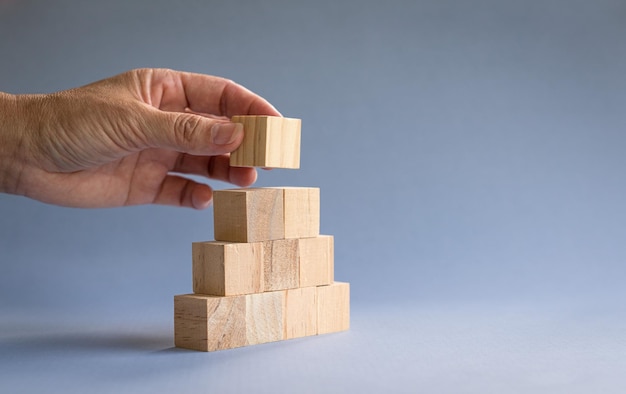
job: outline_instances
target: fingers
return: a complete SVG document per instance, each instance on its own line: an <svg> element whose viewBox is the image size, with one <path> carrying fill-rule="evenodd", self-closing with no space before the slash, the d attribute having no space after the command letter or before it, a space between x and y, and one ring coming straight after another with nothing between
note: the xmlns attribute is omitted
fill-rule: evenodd
<svg viewBox="0 0 626 394"><path fill-rule="evenodd" d="M146 101L155 107L167 111L182 112L187 107L196 112L205 113L228 117L235 115L261 115L280 116L279 112L266 100L235 82L222 78L208 75L182 72L164 69L144 69L135 71L144 86L141 90Z"/></svg>
<svg viewBox="0 0 626 394"><path fill-rule="evenodd" d="M164 69L139 69L126 74L138 89L134 97L140 99L150 109L149 113L142 113L146 126L140 133L144 139L140 145L169 149L195 155L217 155L231 152L238 147L243 137L242 126L230 123L228 119L234 115L265 115L280 116L280 114L269 102L240 85L226 79L207 75L181 72Z"/></svg>
<svg viewBox="0 0 626 394"><path fill-rule="evenodd" d="M172 171L181 173L199 175L244 187L253 184L256 180L256 170L252 168L229 167L229 157L225 155L210 157L192 156L183 154L171 170ZM205 209L210 205L213 195L213 191L208 185L196 182L190 179L170 174L165 176L152 202L156 204Z"/></svg>
<svg viewBox="0 0 626 394"><path fill-rule="evenodd" d="M223 155L210 157L196 156L181 154L171 171L202 176L213 179L231 183L238 186L245 187L252 185L256 181L257 173L254 168L236 167L230 167L230 160L228 155Z"/></svg>
<svg viewBox="0 0 626 394"><path fill-rule="evenodd" d="M148 126L143 131L144 137L143 142L146 147L158 147L195 155L218 155L231 152L239 146L243 138L243 125L218 119L210 118L190 113L166 112L151 108L150 113L144 118L148 120Z"/></svg>
<svg viewBox="0 0 626 394"><path fill-rule="evenodd" d="M263 98L240 85L232 81L223 78L215 77L209 77L201 74L187 73L180 73L181 84L188 102L188 107L194 111L214 114L229 117L236 115L265 115L280 116L280 114L270 103Z"/></svg>
<svg viewBox="0 0 626 394"><path fill-rule="evenodd" d="M196 209L205 209L210 205L213 193L211 188L204 184L198 183L192 180L173 175L168 175L164 179L160 189L154 200L155 204L193 208Z"/></svg>
<svg viewBox="0 0 626 394"><path fill-rule="evenodd" d="M228 80L222 80L224 85L221 93L219 114L224 116L231 117L235 115L261 115L282 116L268 101L253 93L244 87ZM190 108L194 108L191 98L195 97L190 95Z"/></svg>

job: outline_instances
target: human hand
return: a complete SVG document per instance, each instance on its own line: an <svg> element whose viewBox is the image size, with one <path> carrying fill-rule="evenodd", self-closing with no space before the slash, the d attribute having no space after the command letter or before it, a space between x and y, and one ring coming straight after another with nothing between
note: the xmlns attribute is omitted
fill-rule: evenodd
<svg viewBox="0 0 626 394"><path fill-rule="evenodd" d="M154 203L203 209L209 206L213 190L208 186L180 176L174 173L193 174L232 183L239 186L248 186L256 181L256 169L230 167L228 153L238 148L243 136L242 126L228 121L232 115L281 115L268 102L241 86L222 78L162 69L138 69L78 88L47 95L0 95L0 191L22 195L47 203L77 207L108 207Z"/></svg>

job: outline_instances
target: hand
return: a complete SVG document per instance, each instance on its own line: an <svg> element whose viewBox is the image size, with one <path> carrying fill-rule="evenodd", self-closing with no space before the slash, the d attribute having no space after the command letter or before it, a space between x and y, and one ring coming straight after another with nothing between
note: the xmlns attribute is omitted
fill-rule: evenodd
<svg viewBox="0 0 626 394"><path fill-rule="evenodd" d="M212 189L208 186L174 174L192 174L229 182L239 186L248 186L256 180L256 169L230 167L228 153L238 148L243 136L242 126L228 121L232 115L281 115L267 101L231 81L216 77L161 69L141 69L132 71L79 88L46 95L9 95L0 93L0 191L23 195L48 203L77 207L109 207L152 203L206 209L212 198Z"/></svg>

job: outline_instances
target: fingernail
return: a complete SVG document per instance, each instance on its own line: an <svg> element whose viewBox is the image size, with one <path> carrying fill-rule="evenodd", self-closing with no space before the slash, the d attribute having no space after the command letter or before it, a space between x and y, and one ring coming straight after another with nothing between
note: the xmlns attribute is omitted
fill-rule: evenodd
<svg viewBox="0 0 626 394"><path fill-rule="evenodd" d="M243 131L243 125L238 123L217 123L212 126L211 131L211 140L213 144L220 145L227 145L233 143L239 136Z"/></svg>

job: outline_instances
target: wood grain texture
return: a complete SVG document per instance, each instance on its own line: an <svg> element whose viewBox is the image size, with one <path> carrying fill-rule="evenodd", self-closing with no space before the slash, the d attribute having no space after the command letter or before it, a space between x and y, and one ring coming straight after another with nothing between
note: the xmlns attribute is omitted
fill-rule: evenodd
<svg viewBox="0 0 626 394"><path fill-rule="evenodd" d="M238 189L218 190L214 191L213 199L214 207L214 233L216 241L242 242L253 242L284 238L284 215L283 190L274 188L250 188L246 189Z"/></svg>
<svg viewBox="0 0 626 394"><path fill-rule="evenodd" d="M299 266L298 239L283 239L264 242L264 254L263 266L264 272L263 276L264 280L264 291L280 290L299 287L299 279L300 273Z"/></svg>
<svg viewBox="0 0 626 394"><path fill-rule="evenodd" d="M334 237L327 235L322 235L312 238L302 238L298 239L298 247L299 267L300 271L299 278L299 286L303 287L323 285L327 285L333 283L334 279Z"/></svg>
<svg viewBox="0 0 626 394"><path fill-rule="evenodd" d="M348 283L335 282L331 285L307 287L235 296L213 296L193 294L179 295L174 297L175 319L174 323L175 335L175 346L202 351L215 351L288 339L348 330L350 325L350 292Z"/></svg>
<svg viewBox="0 0 626 394"><path fill-rule="evenodd" d="M180 295L174 297L175 316L174 320L175 336L175 345L179 347L203 351L214 351L264 343L284 339L285 305L285 291L269 292L235 296L213 296L192 294Z"/></svg>
<svg viewBox="0 0 626 394"><path fill-rule="evenodd" d="M313 187L284 187L282 189L284 194L283 198L284 204L285 238L292 238L315 237L319 235L320 227L320 189Z"/></svg>
<svg viewBox="0 0 626 394"><path fill-rule="evenodd" d="M185 348L204 351L213 351L238 347L246 345L247 338L246 327L246 305L244 296L232 297L219 297L192 295L180 295L174 297L175 320L174 324L175 334L175 346Z"/></svg>
<svg viewBox="0 0 626 394"><path fill-rule="evenodd" d="M237 295L331 284L334 278L334 238L326 234L311 238L286 239L249 243L242 243L215 241L192 243L193 267L193 290L195 294L218 295Z"/></svg>
<svg viewBox="0 0 626 394"><path fill-rule="evenodd" d="M270 292L246 295L246 345L252 345L281 340L284 338L284 317L285 295L284 291Z"/></svg>
<svg viewBox="0 0 626 394"><path fill-rule="evenodd" d="M289 339L307 336L316 335L318 330L317 323L317 287L302 287L304 288L291 289L285 291L285 311L284 338Z"/></svg>
<svg viewBox="0 0 626 394"><path fill-rule="evenodd" d="M263 243L235 243L215 241L213 242L197 242L192 244L192 252L193 262L192 269L194 294L219 295L223 296L256 293L263 291Z"/></svg>
<svg viewBox="0 0 626 394"><path fill-rule="evenodd" d="M233 116L231 121L243 124L244 130L244 138L238 149L230 154L230 166L249 167L287 168L296 169L300 167L300 160L301 120L299 119L270 116Z"/></svg>
<svg viewBox="0 0 626 394"><path fill-rule="evenodd" d="M335 282L330 285L317 287L318 327L318 334L323 334L341 331L348 330L350 325L350 289L348 283L340 282Z"/></svg>

